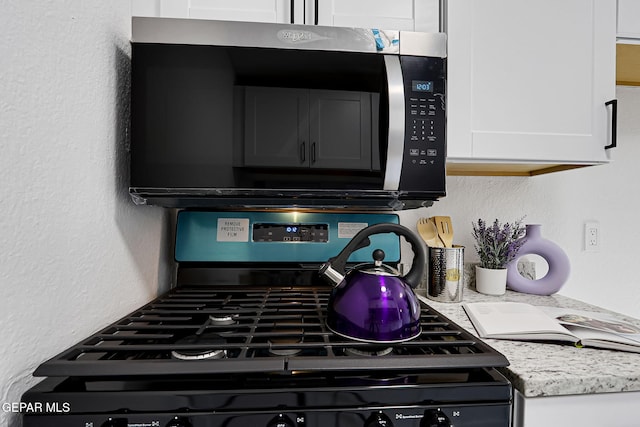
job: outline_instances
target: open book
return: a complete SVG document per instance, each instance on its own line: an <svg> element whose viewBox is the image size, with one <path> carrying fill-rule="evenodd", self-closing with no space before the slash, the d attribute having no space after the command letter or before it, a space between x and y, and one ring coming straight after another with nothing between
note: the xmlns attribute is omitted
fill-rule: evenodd
<svg viewBox="0 0 640 427"><path fill-rule="evenodd" d="M578 347L595 347L627 351L640 353L640 328L631 324L602 313L579 311L571 309L552 307L539 307L524 303L510 302L477 302L461 304L481 338L487 338L532 341L563 341L572 343Z"/></svg>

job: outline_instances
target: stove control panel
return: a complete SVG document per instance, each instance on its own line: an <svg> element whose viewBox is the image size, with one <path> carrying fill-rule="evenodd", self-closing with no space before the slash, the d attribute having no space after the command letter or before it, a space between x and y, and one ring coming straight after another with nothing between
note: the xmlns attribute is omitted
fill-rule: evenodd
<svg viewBox="0 0 640 427"><path fill-rule="evenodd" d="M392 213L311 212L284 211L280 212L262 211L217 212L211 211L185 211L178 212L175 246L175 260L179 262L213 262L234 263L272 262L293 263L322 263L339 253L359 231L368 226L381 223L399 224L399 215ZM370 246L354 252L348 261L354 263L372 262L371 253L376 249L382 249L386 255L385 261L389 263L400 262L400 237L393 233L382 233L370 237Z"/></svg>
<svg viewBox="0 0 640 427"><path fill-rule="evenodd" d="M312 409L297 408L293 411L281 412L264 410L250 411L225 410L210 412L192 411L188 414L151 413L127 414L126 418L96 414L53 415L49 416L38 415L24 418L23 427L46 427L64 425L98 427L130 427L134 426L155 427L244 427L248 426L263 427L407 427L509 427L511 420L511 402L487 402L483 404L466 404L459 405L391 407L377 408L355 407Z"/></svg>
<svg viewBox="0 0 640 427"><path fill-rule="evenodd" d="M253 223L253 242L307 242L326 243L328 240L328 224L322 224L278 223Z"/></svg>

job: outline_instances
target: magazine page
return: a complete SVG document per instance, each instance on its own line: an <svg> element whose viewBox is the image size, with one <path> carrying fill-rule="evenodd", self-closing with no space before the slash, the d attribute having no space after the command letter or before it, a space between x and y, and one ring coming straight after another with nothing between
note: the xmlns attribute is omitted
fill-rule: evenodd
<svg viewBox="0 0 640 427"><path fill-rule="evenodd" d="M540 308L545 313L556 320L575 335L579 337L584 345L602 345L607 342L614 342L624 344L630 346L637 346L640 352L640 327L634 325L609 314L545 306Z"/></svg>
<svg viewBox="0 0 640 427"><path fill-rule="evenodd" d="M489 338L523 340L558 340L575 342L579 339L537 307L525 303L509 302L475 302L461 304L481 338Z"/></svg>

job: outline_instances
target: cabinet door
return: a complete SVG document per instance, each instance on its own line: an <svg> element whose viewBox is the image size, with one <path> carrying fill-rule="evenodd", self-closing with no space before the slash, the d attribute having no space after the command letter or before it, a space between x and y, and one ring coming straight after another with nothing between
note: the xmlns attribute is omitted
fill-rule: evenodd
<svg viewBox="0 0 640 427"><path fill-rule="evenodd" d="M332 26L370 28L431 32L439 32L439 0L396 0L392 1L384 0L307 0L305 20L309 24Z"/></svg>
<svg viewBox="0 0 640 427"><path fill-rule="evenodd" d="M132 16L166 17L175 18L189 18L189 0L131 0L131 8Z"/></svg>
<svg viewBox="0 0 640 427"><path fill-rule="evenodd" d="M371 94L364 92L334 91L324 90L311 90L310 95L310 153L311 167L322 168L338 168L371 170L372 123L371 118Z"/></svg>
<svg viewBox="0 0 640 427"><path fill-rule="evenodd" d="M308 118L309 110L309 97L308 90L280 88L256 87L247 87L245 94L245 149L244 158L245 166L268 167L276 166L299 167L309 167L309 122Z"/></svg>
<svg viewBox="0 0 640 427"><path fill-rule="evenodd" d="M618 0L618 10L617 33L618 37L625 38L640 39L640 1L636 0Z"/></svg>
<svg viewBox="0 0 640 427"><path fill-rule="evenodd" d="M258 0L132 0L132 16L149 16L237 21L269 22L274 23L293 23L301 20L303 13L301 0L274 0L270 1Z"/></svg>
<svg viewBox="0 0 640 427"><path fill-rule="evenodd" d="M608 0L482 0L450 0L448 6L448 160L463 159L510 161L547 161L589 164L608 161L608 157L604 148L610 141L611 110L604 104L615 97L615 2Z"/></svg>

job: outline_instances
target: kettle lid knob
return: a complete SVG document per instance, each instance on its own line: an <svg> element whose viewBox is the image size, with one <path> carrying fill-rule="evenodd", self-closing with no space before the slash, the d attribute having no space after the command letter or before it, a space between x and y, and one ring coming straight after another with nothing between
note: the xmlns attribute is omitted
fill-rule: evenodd
<svg viewBox="0 0 640 427"><path fill-rule="evenodd" d="M372 256L374 260L374 264L377 266L380 266L385 257L385 255L384 251L380 249L377 249L373 251Z"/></svg>

